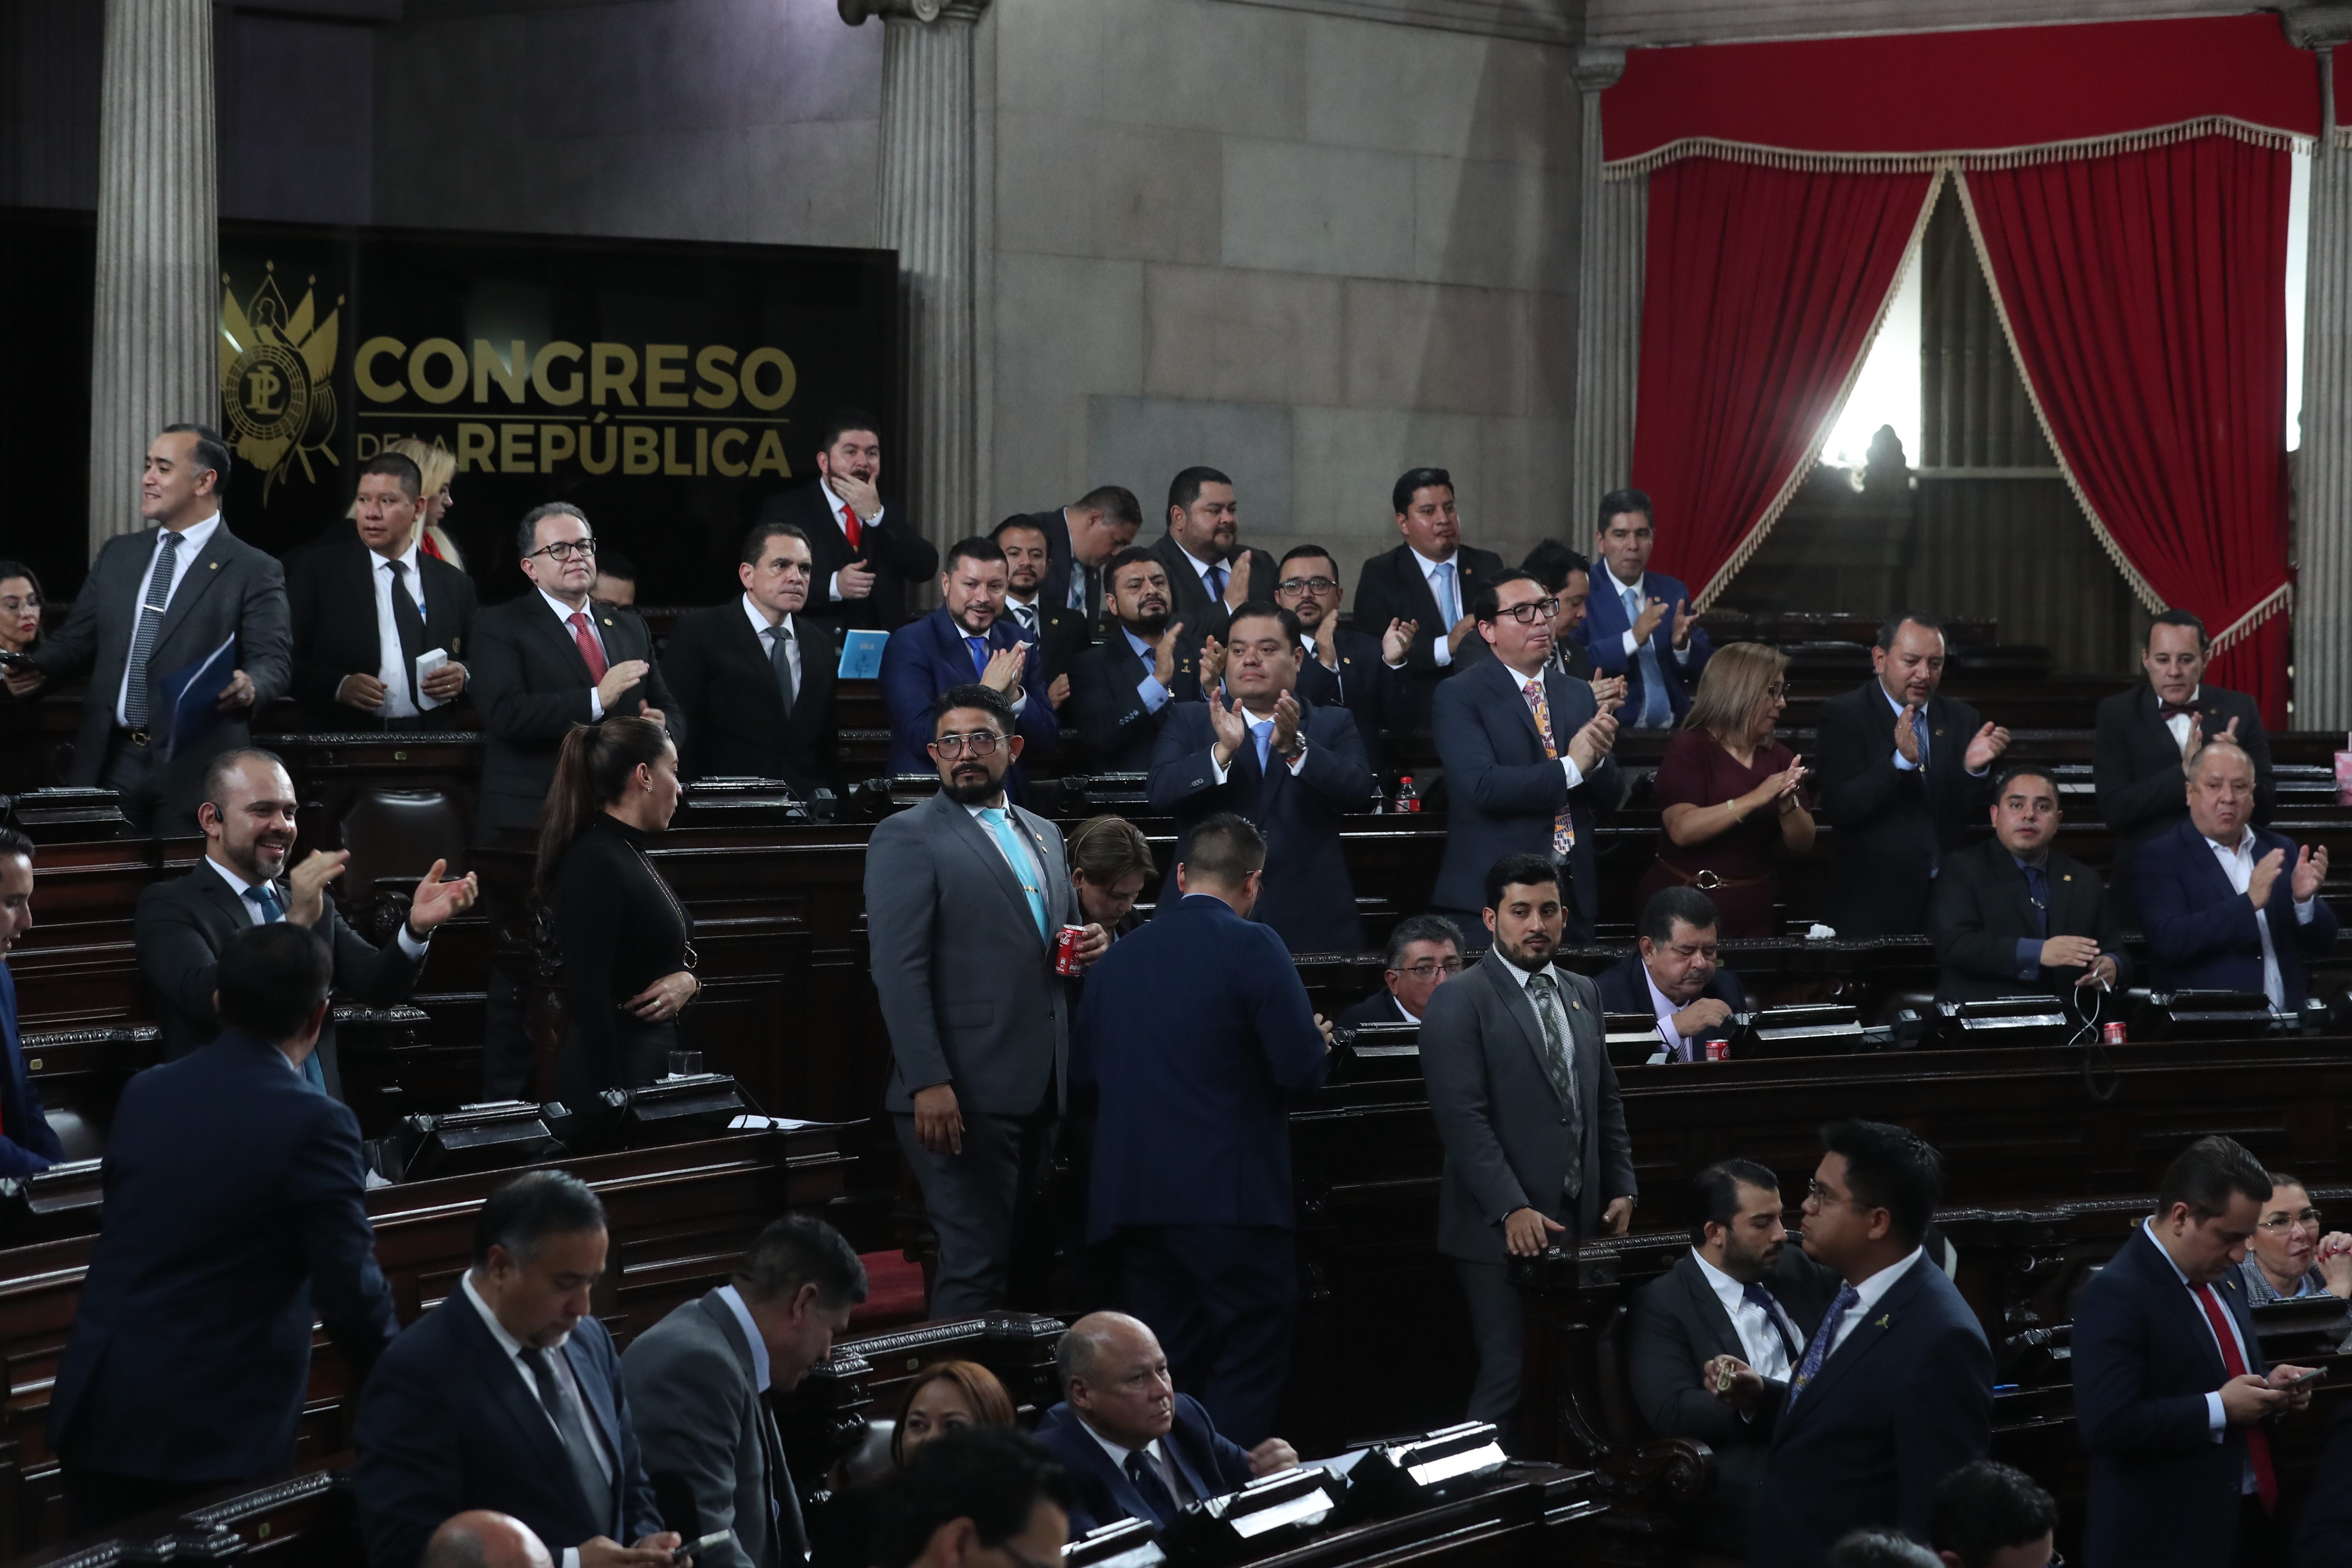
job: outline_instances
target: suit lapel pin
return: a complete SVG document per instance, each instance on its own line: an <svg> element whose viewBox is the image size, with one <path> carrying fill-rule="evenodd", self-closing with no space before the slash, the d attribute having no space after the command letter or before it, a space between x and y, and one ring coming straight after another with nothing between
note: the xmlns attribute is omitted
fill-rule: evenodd
<svg viewBox="0 0 2352 1568"><path fill-rule="evenodd" d="M1577 1010L1580 1010L1580 1001L1577 1000L1571 1000L1571 1007Z"/></svg>
<svg viewBox="0 0 2352 1568"><path fill-rule="evenodd" d="M604 617L604 624L609 626L614 624L611 617Z"/></svg>
<svg viewBox="0 0 2352 1568"><path fill-rule="evenodd" d="M2071 874L2062 874L2062 881L2071 882Z"/></svg>
<svg viewBox="0 0 2352 1568"><path fill-rule="evenodd" d="M1891 1312L1876 1320L1874 1326L1882 1330L1887 1328L1891 1321Z"/></svg>
<svg viewBox="0 0 2352 1568"><path fill-rule="evenodd" d="M209 569L216 571L219 569L220 563L217 562L209 563Z"/></svg>

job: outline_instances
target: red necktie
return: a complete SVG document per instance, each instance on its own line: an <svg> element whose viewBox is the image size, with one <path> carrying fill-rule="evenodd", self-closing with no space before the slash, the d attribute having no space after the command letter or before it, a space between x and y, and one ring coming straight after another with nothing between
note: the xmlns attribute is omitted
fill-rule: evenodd
<svg viewBox="0 0 2352 1568"><path fill-rule="evenodd" d="M2218 1341L2226 1372L2232 1380L2249 1373L2229 1325L2223 1307L2210 1285L2191 1286ZM2278 1489L2265 1433L2259 1425L2245 1427L2249 1460L2255 1477L2259 1495L2266 1512L2274 1512L2278 1499Z"/></svg>
<svg viewBox="0 0 2352 1568"><path fill-rule="evenodd" d="M592 682L601 682L608 668L604 650L591 627L585 612L576 612L567 618L572 628L575 643L591 674Z"/></svg>
<svg viewBox="0 0 2352 1568"><path fill-rule="evenodd" d="M842 506L841 523L845 536L853 550L859 548L861 541L862 528L859 519L852 508L845 501Z"/></svg>

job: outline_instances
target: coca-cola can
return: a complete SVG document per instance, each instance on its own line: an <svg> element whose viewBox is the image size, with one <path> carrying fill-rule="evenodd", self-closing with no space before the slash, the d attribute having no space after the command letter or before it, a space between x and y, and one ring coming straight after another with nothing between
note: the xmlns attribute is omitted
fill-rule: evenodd
<svg viewBox="0 0 2352 1568"><path fill-rule="evenodd" d="M1706 1059L1711 1062L1724 1061L1728 1059L1728 1040L1719 1037L1705 1041Z"/></svg>
<svg viewBox="0 0 2352 1568"><path fill-rule="evenodd" d="M2105 1024L2102 1031L2104 1042L2110 1046L2119 1046L2126 1043L2127 1037L2126 1025L2122 1021L2118 1020Z"/></svg>
<svg viewBox="0 0 2352 1568"><path fill-rule="evenodd" d="M1080 944L1085 938L1085 928L1077 925L1065 925L1059 931L1055 943L1055 973L1064 976L1076 976L1082 969L1078 955Z"/></svg>

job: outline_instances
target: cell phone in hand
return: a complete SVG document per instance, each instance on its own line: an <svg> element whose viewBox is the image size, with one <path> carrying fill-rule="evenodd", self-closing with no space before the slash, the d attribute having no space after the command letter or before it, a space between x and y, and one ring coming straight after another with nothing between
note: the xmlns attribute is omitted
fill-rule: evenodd
<svg viewBox="0 0 2352 1568"><path fill-rule="evenodd" d="M673 1564L681 1568L698 1556L730 1542L732 1538L731 1530L723 1530L704 1535L683 1544L673 1551L671 1560Z"/></svg>
<svg viewBox="0 0 2352 1568"><path fill-rule="evenodd" d="M2326 1378L2329 1370L2324 1366L2311 1369L2280 1385L2283 1390L2289 1391L2304 1387Z"/></svg>

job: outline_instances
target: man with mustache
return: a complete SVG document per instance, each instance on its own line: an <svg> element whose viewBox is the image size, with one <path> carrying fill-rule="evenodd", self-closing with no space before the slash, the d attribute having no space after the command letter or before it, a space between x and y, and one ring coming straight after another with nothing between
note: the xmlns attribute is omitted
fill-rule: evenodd
<svg viewBox="0 0 2352 1568"><path fill-rule="evenodd" d="M165 1057L175 1059L214 1041L221 1027L215 1003L220 952L239 930L282 921L312 929L324 938L332 955L335 991L373 1006L388 1006L407 999L425 961L431 932L444 921L472 907L478 891L474 875L443 882L444 861L436 861L412 896L408 917L393 941L375 948L342 920L326 889L344 870L348 851L315 851L288 869L297 836L295 787L278 758L267 751L239 748L216 757L205 773L198 818L206 838L205 858L184 878L150 887L139 900L134 934L141 967L157 1011ZM314 1087L341 1098L331 1014L301 1070Z"/></svg>
<svg viewBox="0 0 2352 1568"><path fill-rule="evenodd" d="M2111 903L2095 871L2053 848L2061 816L2056 788L2046 773L2022 765L2008 770L1996 786L1991 816L1995 837L1949 858L1936 880L1928 927L1942 967L1935 1000L1966 1001L2035 993L2096 1001L2104 992L2119 994L2128 983L2129 963Z"/></svg>
<svg viewBox="0 0 2352 1568"><path fill-rule="evenodd" d="M933 1320L970 1316L1005 1306L1013 1290L1015 1234L1036 1215L1068 1081L1068 982L1055 973L1058 932L1082 921L1057 826L1007 800L1007 773L1024 747L1010 702L998 688L970 681L943 690L932 703L929 755L942 788L921 805L883 819L872 833L864 879L872 973L891 1045L892 1068L885 1097L903 1155L918 1178L940 1248L929 1313ZM1086 924L1078 958L1088 964L1109 947L1100 924Z"/></svg>
<svg viewBox="0 0 2352 1568"><path fill-rule="evenodd" d="M1184 621L1170 618L1173 597L1165 563L1150 551L1130 546L1112 557L1106 571L1112 620L1105 637L1080 656L1072 671L1072 710L1087 758L1100 772L1139 773L1149 772L1159 735L1173 701L1201 701L1203 681L1213 681L1222 670L1222 648L1188 637ZM1219 657L1215 667L1206 665L1212 648Z"/></svg>
<svg viewBox="0 0 2352 1568"><path fill-rule="evenodd" d="M1003 551L1007 571L1004 613L1024 637L1038 646L1047 685L1048 699L1058 712L1070 696L1069 668L1092 640L1093 624L1082 611L1055 603L1041 591L1051 572L1051 549L1045 531L1026 514L1017 514L999 523L989 537Z"/></svg>
<svg viewBox="0 0 2352 1568"><path fill-rule="evenodd" d="M1037 644L1005 612L1007 572L1004 552L991 540L973 536L952 545L940 581L941 604L928 616L893 633L883 653L877 679L893 735L889 765L892 774L926 772L934 700L944 690L976 681L1001 693L1010 705L1025 748L1045 752L1055 745L1059 732ZM1016 765L1010 782L1016 800L1022 796L1026 774Z"/></svg>
<svg viewBox="0 0 2352 1568"><path fill-rule="evenodd" d="M1168 572L1174 616L1203 637L1222 638L1232 612L1244 602L1267 596L1277 570L1273 557L1261 549L1242 550L1238 543L1238 508L1233 480L1223 473L1206 466L1184 468L1171 483L1166 511L1167 531L1149 548Z"/></svg>

